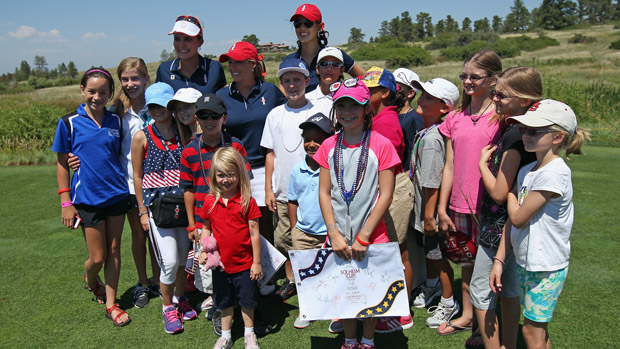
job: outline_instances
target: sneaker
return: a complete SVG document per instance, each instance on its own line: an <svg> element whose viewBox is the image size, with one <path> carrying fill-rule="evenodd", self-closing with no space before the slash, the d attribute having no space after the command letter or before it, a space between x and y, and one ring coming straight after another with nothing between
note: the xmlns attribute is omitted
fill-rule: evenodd
<svg viewBox="0 0 620 349"><path fill-rule="evenodd" d="M199 306L202 312L206 312L212 308L214 304L214 302L212 296L208 296L204 301L200 303L200 306Z"/></svg>
<svg viewBox="0 0 620 349"><path fill-rule="evenodd" d="M217 310L213 307L212 307L206 312L205 317L208 319L206 320L212 321L213 318L216 311Z"/></svg>
<svg viewBox="0 0 620 349"><path fill-rule="evenodd" d="M357 348L362 349L375 349L375 345L365 344L361 344L357 346L359 347Z"/></svg>
<svg viewBox="0 0 620 349"><path fill-rule="evenodd" d="M227 339L223 337L219 337L215 345L214 344L214 349L228 349L232 347L233 343L231 339Z"/></svg>
<svg viewBox="0 0 620 349"><path fill-rule="evenodd" d="M263 296L267 296L273 293L274 292L276 287L274 282L271 280L260 288L259 289L260 294Z"/></svg>
<svg viewBox="0 0 620 349"><path fill-rule="evenodd" d="M459 303L455 302L453 307L448 307L444 305L440 302L437 306L432 307L427 310L432 316L426 319L426 326L430 328L436 328L440 326L444 322L450 321L459 311L460 309Z"/></svg>
<svg viewBox="0 0 620 349"><path fill-rule="evenodd" d="M354 344L350 344L345 341L342 345L341 348L342 349L356 349L360 348L359 342L358 344L357 342Z"/></svg>
<svg viewBox="0 0 620 349"><path fill-rule="evenodd" d="M260 349L258 343L257 337L255 333L251 333L244 336L244 340L245 348L248 349Z"/></svg>
<svg viewBox="0 0 620 349"><path fill-rule="evenodd" d="M276 290L276 295L278 296L284 301L288 300L288 299L296 294L296 287L294 283L287 279L286 279L282 286L281 287L277 292Z"/></svg>
<svg viewBox="0 0 620 349"><path fill-rule="evenodd" d="M302 318L299 314L294 323L294 327L298 329L303 329L309 326L310 322L310 321L302 319Z"/></svg>
<svg viewBox="0 0 620 349"><path fill-rule="evenodd" d="M413 319L411 314L405 317L400 317L400 323L403 330L411 328L414 324Z"/></svg>
<svg viewBox="0 0 620 349"><path fill-rule="evenodd" d="M328 330L330 333L335 334L340 333L344 331L344 327L343 322L339 319L335 319L331 320Z"/></svg>
<svg viewBox="0 0 620 349"><path fill-rule="evenodd" d="M186 297L182 296L180 298L179 296L179 301L176 305L183 317L183 320L187 321L192 320L197 318L197 314L196 312L191 306L189 302Z"/></svg>
<svg viewBox="0 0 620 349"><path fill-rule="evenodd" d="M148 306L149 302L148 293L149 295L149 288L145 286L144 285L143 287L141 283L137 283L132 290L133 296L132 298L134 306L138 308L144 308Z"/></svg>
<svg viewBox="0 0 620 349"><path fill-rule="evenodd" d="M183 324L180 313L176 309L173 305L165 309L162 313L162 315L164 326L164 331L169 334L173 334L181 332L184 330Z"/></svg>
<svg viewBox="0 0 620 349"><path fill-rule="evenodd" d="M221 316L221 312L217 310L215 310L213 314L212 321L213 325L213 329L214 333L218 336L221 336L222 332Z"/></svg>
<svg viewBox="0 0 620 349"><path fill-rule="evenodd" d="M377 333L389 333L401 330L403 329L400 321L400 317L380 317L377 321L375 331Z"/></svg>
<svg viewBox="0 0 620 349"><path fill-rule="evenodd" d="M442 291L441 285L439 281L435 287L428 287L425 283L420 286L420 292L415 298L413 302L413 306L417 308L424 308L431 304L436 297L440 295Z"/></svg>

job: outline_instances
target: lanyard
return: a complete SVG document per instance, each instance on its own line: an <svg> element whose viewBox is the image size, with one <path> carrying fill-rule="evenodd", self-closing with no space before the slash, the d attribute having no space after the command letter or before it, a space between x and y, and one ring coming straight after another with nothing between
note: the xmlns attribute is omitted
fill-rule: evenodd
<svg viewBox="0 0 620 349"><path fill-rule="evenodd" d="M178 163L174 157L170 153L171 150L169 148L166 141L158 130L154 123L152 127L155 134L160 140L162 143L166 151L166 154L169 154L172 158L174 162L178 164ZM177 140L177 144L179 144L180 140L176 127L172 127L175 135L175 139Z"/></svg>
<svg viewBox="0 0 620 349"><path fill-rule="evenodd" d="M203 162L201 150L202 146L202 133L199 137L197 150L199 157L199 162L201 171L206 185L208 186L207 178L205 170L203 166ZM221 135L221 146L224 146L224 137L222 132Z"/></svg>

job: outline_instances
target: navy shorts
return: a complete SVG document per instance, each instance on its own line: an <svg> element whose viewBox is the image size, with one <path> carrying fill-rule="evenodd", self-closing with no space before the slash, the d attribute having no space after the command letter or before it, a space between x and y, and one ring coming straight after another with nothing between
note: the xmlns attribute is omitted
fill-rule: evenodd
<svg viewBox="0 0 620 349"><path fill-rule="evenodd" d="M238 303L242 308L249 309L254 309L257 307L258 291L257 281L251 280L250 275L250 269L238 273L230 274L223 272L217 268L212 270L214 305L216 309L221 310L236 306Z"/></svg>
<svg viewBox="0 0 620 349"><path fill-rule="evenodd" d="M81 225L85 227L94 227L105 220L109 216L117 216L126 214L130 209L130 202L129 195L118 202L108 206L94 206L79 204L74 205L81 219Z"/></svg>

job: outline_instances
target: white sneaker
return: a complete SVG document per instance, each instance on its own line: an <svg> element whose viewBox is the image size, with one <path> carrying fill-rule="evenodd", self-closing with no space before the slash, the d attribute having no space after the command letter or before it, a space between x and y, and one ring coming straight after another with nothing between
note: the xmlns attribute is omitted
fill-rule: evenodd
<svg viewBox="0 0 620 349"><path fill-rule="evenodd" d="M432 316L426 319L426 326L430 328L435 328L439 327L443 323L449 321L459 312L460 308L459 304L455 300L454 307L448 307L444 306L441 302L436 306L432 307L427 310Z"/></svg>
<svg viewBox="0 0 620 349"><path fill-rule="evenodd" d="M299 314L294 323L294 327L298 329L303 329L309 326L310 325L310 321L302 319L301 316L300 317Z"/></svg>
<svg viewBox="0 0 620 349"><path fill-rule="evenodd" d="M428 287L425 283L421 285L420 293L416 297L413 302L413 306L417 308L424 308L431 304L434 299L439 295L440 295L442 291L441 285L438 281L435 287Z"/></svg>

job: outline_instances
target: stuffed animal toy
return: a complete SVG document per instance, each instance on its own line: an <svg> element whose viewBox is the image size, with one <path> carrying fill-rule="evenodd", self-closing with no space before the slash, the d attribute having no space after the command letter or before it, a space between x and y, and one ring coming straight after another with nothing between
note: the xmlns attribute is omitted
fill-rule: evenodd
<svg viewBox="0 0 620 349"><path fill-rule="evenodd" d="M222 262L221 263L220 253L219 253L216 239L212 236L208 236L203 239L203 251L207 253L207 260L204 266L204 270L214 269L219 266L223 272L224 270L224 266Z"/></svg>

